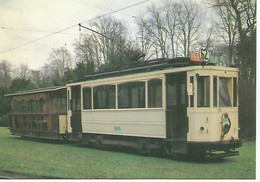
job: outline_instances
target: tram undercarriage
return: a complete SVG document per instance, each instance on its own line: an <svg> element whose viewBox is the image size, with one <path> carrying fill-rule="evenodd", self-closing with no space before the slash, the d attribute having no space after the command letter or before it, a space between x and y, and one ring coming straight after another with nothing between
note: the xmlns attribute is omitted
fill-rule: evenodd
<svg viewBox="0 0 260 182"><path fill-rule="evenodd" d="M71 140L87 145L91 143L98 149L103 149L107 146L124 147L130 147L137 150L135 151L142 155L169 156L177 158L194 159L206 159L206 160L226 157L239 155L239 151L236 151L235 148L241 147L241 140L234 140L218 142L208 142L204 143L200 142L187 142L184 138L176 139L169 139L147 138L140 137L122 136L105 135L93 134L84 134L80 133L79 135L75 135Z"/></svg>

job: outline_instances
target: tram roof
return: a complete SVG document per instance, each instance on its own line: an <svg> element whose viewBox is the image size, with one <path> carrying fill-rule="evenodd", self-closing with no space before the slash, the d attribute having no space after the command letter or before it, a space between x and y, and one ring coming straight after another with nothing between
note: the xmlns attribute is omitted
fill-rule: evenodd
<svg viewBox="0 0 260 182"><path fill-rule="evenodd" d="M215 66L214 65L216 64L212 63L204 63L191 61L189 57L178 57L170 59L163 58L145 61L134 62L134 63L122 66L116 67L112 67L114 68L103 70L105 71L91 73L86 75L85 76L82 80L78 80L81 81L108 77L119 76L136 73L146 72L158 70L161 70L169 68L178 68L192 66L198 66L203 64L208 66L209 65Z"/></svg>
<svg viewBox="0 0 260 182"><path fill-rule="evenodd" d="M29 90L21 91L16 92L11 94L6 94L5 96L9 97L10 96L26 95L28 94L41 93L46 92L55 91L59 90L64 89L67 87L65 86L54 86L52 87L42 88Z"/></svg>
<svg viewBox="0 0 260 182"><path fill-rule="evenodd" d="M202 62L197 62L191 61L189 57L179 57L175 58L169 59L164 58L156 59L152 60L135 62L127 65L115 67L106 70L85 75L85 77L77 81L83 81L109 77L126 75L130 74L147 72L166 69L171 68L179 68L193 66L202 66ZM7 94L4 96L14 96L30 94L47 92L59 90L64 89L67 87L65 86L55 86L51 87L22 91L19 91L11 94ZM213 66L216 64L212 63L204 63L205 66ZM76 81L75 84L77 83Z"/></svg>

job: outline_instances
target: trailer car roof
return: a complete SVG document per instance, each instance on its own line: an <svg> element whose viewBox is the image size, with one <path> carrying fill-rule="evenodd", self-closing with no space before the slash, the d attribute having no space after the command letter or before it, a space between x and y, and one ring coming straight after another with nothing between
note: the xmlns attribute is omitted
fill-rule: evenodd
<svg viewBox="0 0 260 182"><path fill-rule="evenodd" d="M42 88L29 90L21 91L16 92L11 94L7 94L4 96L10 97L8 96L13 96L24 95L38 93L48 92L55 91L59 90L64 89L67 87L65 86L54 86L52 87Z"/></svg>

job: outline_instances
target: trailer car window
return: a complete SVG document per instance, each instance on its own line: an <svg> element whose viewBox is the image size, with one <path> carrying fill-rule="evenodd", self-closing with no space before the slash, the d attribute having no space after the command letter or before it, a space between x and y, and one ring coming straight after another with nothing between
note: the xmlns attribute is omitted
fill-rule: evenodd
<svg viewBox="0 0 260 182"><path fill-rule="evenodd" d="M43 98L41 98L40 101L40 112L43 113L47 113L47 104ZM59 107L60 109L60 105L59 103ZM60 102L60 99L59 100ZM28 109L29 109L29 108L28 107Z"/></svg>
<svg viewBox="0 0 260 182"><path fill-rule="evenodd" d="M154 79L156 80L152 80L148 81L148 107L151 108L161 108L162 106L162 80L158 79Z"/></svg>
<svg viewBox="0 0 260 182"><path fill-rule="evenodd" d="M22 112L25 113L27 112L27 105L26 101L23 100L22 103Z"/></svg>
<svg viewBox="0 0 260 182"><path fill-rule="evenodd" d="M210 77L208 76L200 76L198 77L197 78L197 106L200 107L210 107Z"/></svg>
<svg viewBox="0 0 260 182"><path fill-rule="evenodd" d="M13 111L14 113L18 113L18 103L19 102L15 101L13 103Z"/></svg>
<svg viewBox="0 0 260 182"><path fill-rule="evenodd" d="M57 108L58 104L58 100L57 97L52 97L52 113L58 113L58 106Z"/></svg>
<svg viewBox="0 0 260 182"><path fill-rule="evenodd" d="M40 111L40 105L39 101L36 101L32 100L32 113L39 113Z"/></svg>

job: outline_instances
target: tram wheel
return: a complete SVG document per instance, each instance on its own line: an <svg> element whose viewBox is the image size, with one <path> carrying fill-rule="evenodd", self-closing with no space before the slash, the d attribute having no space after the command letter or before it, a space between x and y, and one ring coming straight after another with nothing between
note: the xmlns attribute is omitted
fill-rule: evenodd
<svg viewBox="0 0 260 182"><path fill-rule="evenodd" d="M99 149L103 149L104 148L104 144L102 143L103 139L103 137L101 136L97 136L95 142L95 147Z"/></svg>
<svg viewBox="0 0 260 182"><path fill-rule="evenodd" d="M146 146L148 146L148 142L147 139L140 139L138 140L137 151L142 155L147 155L150 153L150 149Z"/></svg>
<svg viewBox="0 0 260 182"><path fill-rule="evenodd" d="M63 142L67 143L69 140L68 136L62 136L62 138Z"/></svg>

